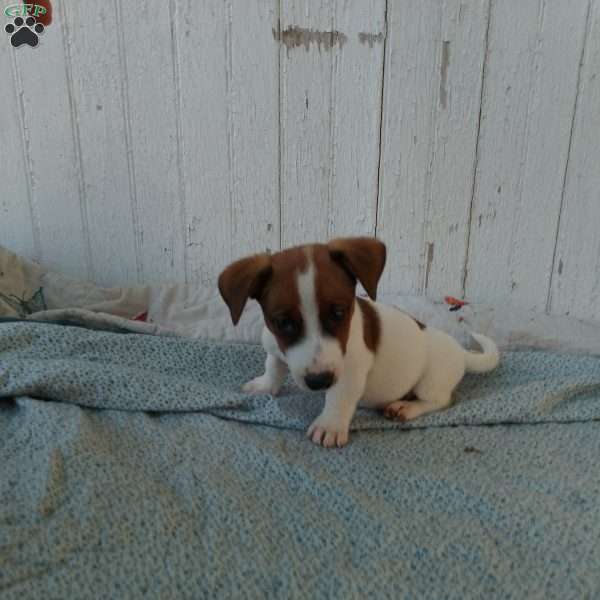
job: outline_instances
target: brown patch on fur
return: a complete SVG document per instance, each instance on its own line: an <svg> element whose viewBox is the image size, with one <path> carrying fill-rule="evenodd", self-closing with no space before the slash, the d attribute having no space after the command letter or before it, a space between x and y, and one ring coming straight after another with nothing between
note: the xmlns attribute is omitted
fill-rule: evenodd
<svg viewBox="0 0 600 600"><path fill-rule="evenodd" d="M308 268L308 260L303 247L295 247L275 254L271 256L271 263L272 273L258 300L263 311L266 326L274 335L281 351L285 352L303 333L302 316L300 310L300 298L297 283L297 276ZM283 315L299 324L297 336L284 336L278 331L275 321Z"/></svg>
<svg viewBox="0 0 600 600"><path fill-rule="evenodd" d="M349 274L360 282L371 299L376 300L377 286L386 262L386 248L384 244L375 238L361 237L343 238L330 241L327 245L332 258L340 264Z"/></svg>
<svg viewBox="0 0 600 600"><path fill-rule="evenodd" d="M350 325L354 309L355 289L355 280L332 258L328 245L316 244L308 247L315 270L315 284L320 323L323 331L339 340L342 353L345 353L350 331ZM343 308L343 318L338 320L334 317L335 311Z"/></svg>
<svg viewBox="0 0 600 600"><path fill-rule="evenodd" d="M234 326L238 322L248 298L258 298L266 282L271 275L272 270L271 263L271 257L266 254L258 254L237 261L228 266L220 275L218 281L219 291L229 308Z"/></svg>
<svg viewBox="0 0 600 600"><path fill-rule="evenodd" d="M374 353L376 352L380 341L381 327L379 316L376 310L370 302L363 298L356 298L357 301L362 313L363 321L363 333L365 344L369 350L370 350Z"/></svg>

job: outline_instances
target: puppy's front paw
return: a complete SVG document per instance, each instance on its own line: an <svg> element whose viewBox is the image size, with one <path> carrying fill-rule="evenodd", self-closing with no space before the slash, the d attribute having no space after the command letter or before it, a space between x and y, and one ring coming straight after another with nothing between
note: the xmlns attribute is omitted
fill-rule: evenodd
<svg viewBox="0 0 600 600"><path fill-rule="evenodd" d="M342 447L347 444L349 437L349 427L338 418L327 415L321 414L310 426L307 432L307 436L311 439L313 443L329 448L336 447Z"/></svg>
<svg viewBox="0 0 600 600"><path fill-rule="evenodd" d="M242 390L249 393L266 393L275 396L279 393L281 387L273 383L270 379L263 375L264 376L259 376L243 385Z"/></svg>

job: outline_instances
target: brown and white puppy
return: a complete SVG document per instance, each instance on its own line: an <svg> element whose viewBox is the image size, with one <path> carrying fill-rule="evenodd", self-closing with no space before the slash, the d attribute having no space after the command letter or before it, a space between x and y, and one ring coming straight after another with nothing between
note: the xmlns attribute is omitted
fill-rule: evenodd
<svg viewBox="0 0 600 600"><path fill-rule="evenodd" d="M472 334L484 353L474 353L464 350L452 337L441 331L426 327L398 309L375 302L377 285L385 265L386 249L383 243L373 238L344 238L321 244L299 246L270 255L260 254L241 259L227 267L219 277L219 290L230 310L233 323L237 324L248 298L256 299L261 305L265 321L262 342L267 354L264 374L247 383L243 389L249 392L278 394L288 369L295 382L303 389L326 390L325 406L321 414L308 429L308 436L316 443L327 447L342 446L347 443L350 423L358 405L383 409L386 416L401 420L409 420L450 405L452 392L466 372L483 372L491 370L498 364L499 354L493 341L481 335ZM356 297L355 290L358 280L372 300ZM402 400L412 391L417 400Z"/></svg>

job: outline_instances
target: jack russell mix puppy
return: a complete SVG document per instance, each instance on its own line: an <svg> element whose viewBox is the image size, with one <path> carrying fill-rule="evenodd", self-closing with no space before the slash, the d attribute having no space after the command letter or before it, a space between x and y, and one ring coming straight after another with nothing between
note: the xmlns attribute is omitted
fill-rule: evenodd
<svg viewBox="0 0 600 600"><path fill-rule="evenodd" d="M485 372L494 369L500 360L495 342L481 335L471 334L482 348L482 353L467 352L449 334L428 327L396 308L376 303L376 288L385 265L386 249L383 243L373 238L344 238L321 244L298 246L271 255L260 254L241 259L227 267L219 277L219 291L229 308L233 323L237 325L248 297L260 302L265 322L261 340L267 354L264 374L248 382L243 388L247 392L278 394L288 370L301 389L326 390L325 405L322 412L309 428L307 434L314 443L328 447L343 446L348 442L350 424L358 405L383 410L386 417L404 421L450 406L453 391L466 372ZM371 300L354 295L357 281L361 283ZM414 395L417 399L407 400L408 394Z"/></svg>

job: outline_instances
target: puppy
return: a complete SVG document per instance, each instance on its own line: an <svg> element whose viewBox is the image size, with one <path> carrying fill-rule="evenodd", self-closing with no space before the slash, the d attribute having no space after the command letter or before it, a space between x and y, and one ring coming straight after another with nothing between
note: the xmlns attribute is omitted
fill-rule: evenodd
<svg viewBox="0 0 600 600"><path fill-rule="evenodd" d="M327 447L344 446L348 441L350 423L358 405L381 409L387 417L405 421L450 406L453 391L466 372L485 372L494 369L499 361L499 353L493 341L481 335L472 334L482 349L482 353L467 352L450 336L441 331L427 327L398 309L375 302L377 285L385 265L386 249L383 243L373 238L347 238L334 240L326 244L313 244L291 248L272 255L258 254L234 262L221 273L218 283L219 290L230 311L233 323L237 325L248 297L257 300L262 307L265 323L262 335L262 343L267 353L264 374L248 382L243 388L247 392L278 394L288 370L301 389L326 390L324 410L308 429L307 434L314 443ZM355 296L356 281L361 283L371 300ZM407 394L415 395L416 400L406 401Z"/></svg>

